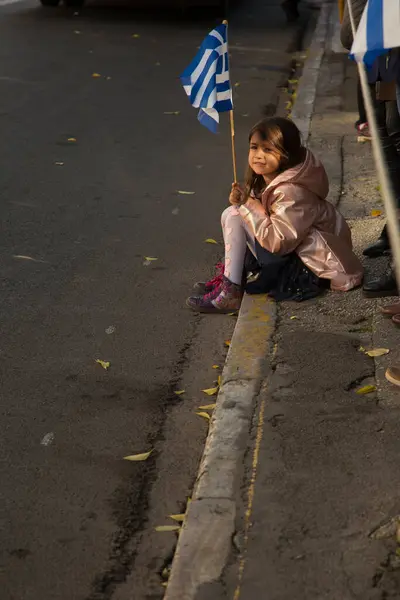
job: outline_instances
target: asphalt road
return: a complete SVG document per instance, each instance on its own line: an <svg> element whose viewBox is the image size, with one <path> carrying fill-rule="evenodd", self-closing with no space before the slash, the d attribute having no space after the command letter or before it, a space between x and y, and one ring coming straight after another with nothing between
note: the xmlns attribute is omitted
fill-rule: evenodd
<svg viewBox="0 0 400 600"><path fill-rule="evenodd" d="M2 425L1 456L2 532L1 540L2 600L138 600L162 598L160 571L171 560L176 535L155 533L154 525L171 523L166 515L183 511L193 484L206 433L206 422L194 414L198 404L210 402L200 389L212 386L216 376L212 364L222 364L235 321L228 317L198 317L185 308L184 301L194 281L209 274L211 266L220 255L222 247L204 243L205 237L220 240L219 219L231 181L230 142L226 116L220 136L214 136L200 125L176 77L193 57L200 41L216 21L217 13L142 12L130 7L89 5L85 10L43 9L34 2L0 2L0 210L1 326L0 349ZM293 52L299 48L301 32L310 16L305 12L300 26L287 27L277 1L254 2L231 9L232 74L235 94L239 166L243 164L247 132L265 104L272 113L290 73ZM133 463L122 460L125 455L154 450L147 462ZM105 372L95 359L112 362ZM196 192L191 195L179 195L178 190ZM145 256L158 258L147 265ZM181 397L173 392L185 388Z"/></svg>

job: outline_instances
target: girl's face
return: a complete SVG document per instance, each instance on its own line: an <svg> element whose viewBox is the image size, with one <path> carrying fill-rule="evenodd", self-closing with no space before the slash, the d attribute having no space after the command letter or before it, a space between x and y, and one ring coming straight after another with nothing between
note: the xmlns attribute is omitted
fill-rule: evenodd
<svg viewBox="0 0 400 600"><path fill-rule="evenodd" d="M279 168L280 158L279 153L271 149L267 142L262 139L259 133L255 132L250 140L249 159L249 164L252 170L258 175L263 176L266 182L269 182L277 172Z"/></svg>

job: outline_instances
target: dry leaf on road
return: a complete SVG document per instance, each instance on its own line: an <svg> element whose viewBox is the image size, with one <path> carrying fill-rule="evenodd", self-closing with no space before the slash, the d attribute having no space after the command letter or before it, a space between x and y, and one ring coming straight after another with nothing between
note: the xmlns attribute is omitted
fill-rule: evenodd
<svg viewBox="0 0 400 600"><path fill-rule="evenodd" d="M202 391L208 395L211 396L217 394L218 390L218 387L212 387L214 388L203 389Z"/></svg>
<svg viewBox="0 0 400 600"><path fill-rule="evenodd" d="M363 395L368 394L375 391L377 389L375 385L366 385L356 390L356 393L359 395Z"/></svg>
<svg viewBox="0 0 400 600"><path fill-rule="evenodd" d="M188 191L182 190L178 190L178 192L177 193L181 195L193 195L196 193L193 191Z"/></svg>
<svg viewBox="0 0 400 600"><path fill-rule="evenodd" d="M216 403L212 403L214 404L203 405L205 406L200 406L199 409L204 410L214 410L216 406Z"/></svg>
<svg viewBox="0 0 400 600"><path fill-rule="evenodd" d="M370 213L372 217L377 217L381 215L383 211L375 209L370 211L372 212Z"/></svg>
<svg viewBox="0 0 400 600"><path fill-rule="evenodd" d="M177 531L181 528L180 527L179 525L161 525L163 526L159 526L155 527L155 531L160 532L166 532Z"/></svg>
<svg viewBox="0 0 400 600"><path fill-rule="evenodd" d="M185 393L185 390L176 390L178 391L174 391L174 394L178 396L183 395L181 394Z"/></svg>
<svg viewBox="0 0 400 600"><path fill-rule="evenodd" d="M389 349L385 348L375 348L377 349L372 349L368 351L365 352L365 354L371 357L379 357L387 354L391 351Z"/></svg>
<svg viewBox="0 0 400 600"><path fill-rule="evenodd" d="M125 460L136 462L139 462L147 460L153 451L154 450L150 450L149 452L137 454L135 455L129 455L124 457L124 461Z"/></svg>
<svg viewBox="0 0 400 600"><path fill-rule="evenodd" d="M98 73L93 73L92 76L92 78L99 78L102 76Z"/></svg>
<svg viewBox="0 0 400 600"><path fill-rule="evenodd" d="M100 359L96 359L95 362L99 364L102 368L106 370L110 367L110 363L109 361L105 361Z"/></svg>
<svg viewBox="0 0 400 600"><path fill-rule="evenodd" d="M215 239L211 238L204 239L205 243L214 244L218 244L218 243Z"/></svg>
<svg viewBox="0 0 400 600"><path fill-rule="evenodd" d="M169 515L169 519L170 518L178 522L183 522L185 517L185 516L184 512L183 514L173 514Z"/></svg>
<svg viewBox="0 0 400 600"><path fill-rule="evenodd" d="M209 414L205 412L196 412L196 415L201 416L201 417L207 419L205 420L210 420L211 418Z"/></svg>

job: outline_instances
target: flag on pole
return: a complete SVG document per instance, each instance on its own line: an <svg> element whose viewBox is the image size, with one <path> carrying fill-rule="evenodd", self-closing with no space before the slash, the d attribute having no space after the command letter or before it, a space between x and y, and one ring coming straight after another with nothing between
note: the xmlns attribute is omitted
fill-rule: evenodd
<svg viewBox="0 0 400 600"><path fill-rule="evenodd" d="M227 37L227 25L223 23L210 32L204 40L196 56L180 77L183 86L193 106L200 109L198 116L198 120L213 133L217 133L219 121L219 113L233 110L232 93L230 82Z"/></svg>
<svg viewBox="0 0 400 600"><path fill-rule="evenodd" d="M384 54L387 50L400 46L400 0L368 0L361 18L350 53L353 58L358 62L364 62L367 66L371 66L376 58L380 55Z"/></svg>

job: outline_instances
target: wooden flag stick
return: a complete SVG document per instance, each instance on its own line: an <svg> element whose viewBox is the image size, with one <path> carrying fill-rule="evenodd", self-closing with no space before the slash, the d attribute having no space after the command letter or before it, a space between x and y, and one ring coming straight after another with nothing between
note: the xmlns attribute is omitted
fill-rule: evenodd
<svg viewBox="0 0 400 600"><path fill-rule="evenodd" d="M236 157L235 145L234 136L235 138L234 121L234 117L233 110L231 110L230 113L230 121L231 135L232 153L233 169L234 181L236 184L237 180Z"/></svg>
<svg viewBox="0 0 400 600"><path fill-rule="evenodd" d="M236 184L237 180L236 155L235 146L235 142L234 138L235 136L234 121L234 117L233 110L230 110L230 123L231 135L232 155L233 167L234 181ZM228 26L228 21L224 20L222 23L227 26Z"/></svg>

